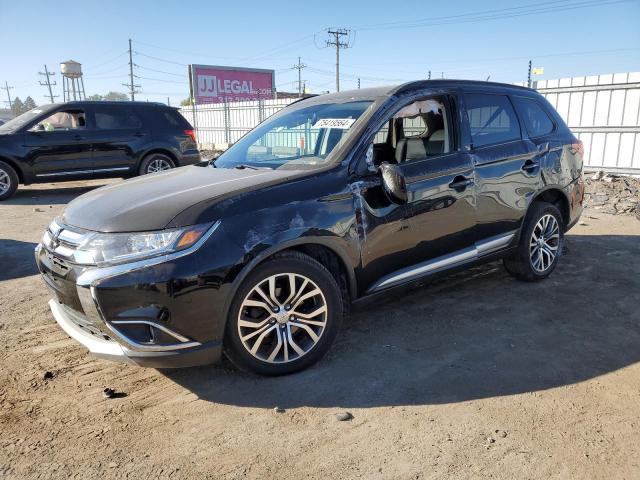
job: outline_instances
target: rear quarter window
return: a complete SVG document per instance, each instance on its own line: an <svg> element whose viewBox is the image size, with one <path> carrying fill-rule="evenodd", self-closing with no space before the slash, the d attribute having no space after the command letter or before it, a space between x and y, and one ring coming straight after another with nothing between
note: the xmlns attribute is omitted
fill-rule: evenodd
<svg viewBox="0 0 640 480"><path fill-rule="evenodd" d="M550 133L554 130L555 126L549 115L539 102L534 99L516 96L512 98L520 116L530 137L539 137Z"/></svg>
<svg viewBox="0 0 640 480"><path fill-rule="evenodd" d="M161 108L159 114L161 120L167 127L183 129L192 129L192 128L188 121L177 111L173 109L169 108Z"/></svg>
<svg viewBox="0 0 640 480"><path fill-rule="evenodd" d="M498 144L520 139L521 135L519 122L510 100L506 95L486 94L465 94L465 99L467 114L473 146L478 147L487 145Z"/></svg>
<svg viewBox="0 0 640 480"><path fill-rule="evenodd" d="M94 108L95 128L108 130L119 129L136 129L142 127L142 121L130 108L117 106L98 106Z"/></svg>

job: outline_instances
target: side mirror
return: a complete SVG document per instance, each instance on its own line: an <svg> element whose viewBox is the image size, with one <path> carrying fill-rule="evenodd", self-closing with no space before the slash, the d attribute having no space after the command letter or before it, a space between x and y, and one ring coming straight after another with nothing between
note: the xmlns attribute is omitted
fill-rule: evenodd
<svg viewBox="0 0 640 480"><path fill-rule="evenodd" d="M405 178L399 166L394 164L384 162L379 166L379 171L382 179L383 189L390 200L394 203L401 205L407 203L408 197Z"/></svg>

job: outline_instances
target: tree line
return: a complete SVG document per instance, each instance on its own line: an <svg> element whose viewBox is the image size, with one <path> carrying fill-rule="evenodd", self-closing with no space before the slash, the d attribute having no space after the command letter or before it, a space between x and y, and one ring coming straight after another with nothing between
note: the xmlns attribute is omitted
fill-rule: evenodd
<svg viewBox="0 0 640 480"><path fill-rule="evenodd" d="M12 115L15 117L27 112L32 109L37 107L37 105L33 99L28 95L23 102L19 97L15 97L12 101L11 108ZM103 95L97 93L86 98L86 100L93 101L128 101L129 98L125 93L111 91Z"/></svg>
<svg viewBox="0 0 640 480"><path fill-rule="evenodd" d="M35 101L29 96L23 101L18 97L14 98L11 105L11 111L14 116L17 116L30 110L37 107Z"/></svg>

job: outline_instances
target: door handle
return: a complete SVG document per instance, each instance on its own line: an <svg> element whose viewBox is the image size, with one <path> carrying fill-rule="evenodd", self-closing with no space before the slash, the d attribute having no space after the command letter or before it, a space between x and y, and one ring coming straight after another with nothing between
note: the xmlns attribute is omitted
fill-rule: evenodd
<svg viewBox="0 0 640 480"><path fill-rule="evenodd" d="M474 180L463 176L456 176L453 180L449 185L449 187L459 192L463 191L468 186L472 185L474 182Z"/></svg>
<svg viewBox="0 0 640 480"><path fill-rule="evenodd" d="M530 172L534 171L536 169L541 165L538 161L531 160L527 160L523 165L522 167L521 167L523 171Z"/></svg>

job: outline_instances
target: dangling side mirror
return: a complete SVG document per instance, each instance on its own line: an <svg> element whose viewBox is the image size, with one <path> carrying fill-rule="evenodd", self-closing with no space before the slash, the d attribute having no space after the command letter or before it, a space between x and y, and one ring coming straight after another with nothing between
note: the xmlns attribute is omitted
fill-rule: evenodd
<svg viewBox="0 0 640 480"><path fill-rule="evenodd" d="M405 178L399 166L395 164L390 164L384 161L379 168L380 173L384 190L390 201L400 205L407 203L408 197Z"/></svg>

